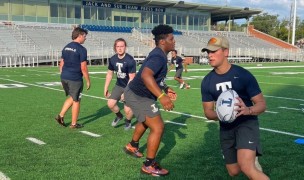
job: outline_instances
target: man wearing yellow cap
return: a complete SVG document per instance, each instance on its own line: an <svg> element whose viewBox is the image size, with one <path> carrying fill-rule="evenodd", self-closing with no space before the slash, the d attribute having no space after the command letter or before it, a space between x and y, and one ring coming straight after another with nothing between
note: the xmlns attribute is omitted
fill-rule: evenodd
<svg viewBox="0 0 304 180"><path fill-rule="evenodd" d="M239 102L235 104L238 108L237 118L231 123L220 122L220 140L221 148L228 172L230 176L236 176L242 171L249 179L258 180L265 180L269 179L255 163L256 162L256 157L261 155L261 149L259 128L258 115L262 113L266 110L266 102L259 86L254 76L247 70L239 66L229 63L228 59L229 51L229 43L226 37L219 36L213 37L208 41L207 47L202 49L202 52L208 52L209 63L214 69L206 75L202 81L201 86L202 102L205 115L208 119L215 120L219 120L219 119L215 111L215 104L220 94L224 91L231 89L235 90L239 96L238 98Z"/></svg>

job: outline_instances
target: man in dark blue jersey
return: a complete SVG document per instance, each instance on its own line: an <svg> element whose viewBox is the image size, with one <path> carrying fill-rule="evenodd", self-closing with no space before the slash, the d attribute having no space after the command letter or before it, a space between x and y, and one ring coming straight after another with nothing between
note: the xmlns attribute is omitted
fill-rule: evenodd
<svg viewBox="0 0 304 180"><path fill-rule="evenodd" d="M175 66L176 72L174 78L180 84L179 88L181 89L185 87L187 89L191 88L190 87L182 78L182 74L184 69L184 65L183 59L179 56L177 56L177 50L173 50L172 52L171 50L171 65L168 71L169 73ZM187 69L185 64L185 72L187 72Z"/></svg>
<svg viewBox="0 0 304 180"><path fill-rule="evenodd" d="M152 31L156 46L149 54L147 58L144 61L140 69L133 80L128 85L125 90L125 99L126 103L132 110L138 122L135 127L135 130L131 142L124 147L125 152L135 157L141 158L143 155L139 150L139 141L140 139L148 128L150 129L147 141L147 154L146 159L141 169L142 172L155 176L161 176L166 175L169 173L167 169L162 168L156 163L155 158L161 139L164 129L164 123L160 113L160 111L156 101L158 100L164 110L171 111L174 107L172 100L176 98L176 94L171 88L167 87L164 81L168 70L167 65L167 54L175 48L175 41L172 27L165 25L157 25Z"/></svg>
<svg viewBox="0 0 304 180"><path fill-rule="evenodd" d="M116 54L110 58L108 65L108 70L104 87L104 96L108 98L107 104L111 111L116 114L116 118L112 122L112 126L115 127L122 118L123 120L123 116L117 104L118 101L120 100L124 101L124 97L123 93L125 88L129 82L133 80L136 72L136 62L133 57L126 52L127 42L122 38L118 38L114 43L114 50ZM131 120L133 116L132 110L128 106L124 105L124 109L126 117L125 120L125 130L131 129ZM111 93L107 90L113 77L114 72L116 72L117 80L115 85Z"/></svg>
<svg viewBox="0 0 304 180"><path fill-rule="evenodd" d="M83 88L83 76L86 80L86 87L88 91L90 87L90 80L87 65L87 52L86 48L81 45L85 42L88 31L78 27L73 30L72 35L72 39L73 41L68 44L63 48L62 52L62 56L60 62L60 66L61 80L66 96L70 95L65 101L59 115L55 118L58 123L63 126L66 126L64 122L64 116L68 109L72 108L72 120L70 128L80 128L84 126L77 123L77 120L79 115L81 95Z"/></svg>
<svg viewBox="0 0 304 180"><path fill-rule="evenodd" d="M236 176L242 171L249 179L262 180L270 179L257 167L256 155L257 156L261 155L261 148L260 141L258 115L262 113L266 110L266 102L259 86L255 78L248 70L236 65L230 64L228 60L229 50L229 43L226 37L211 37L206 48L202 49L202 52L207 52L208 54L210 64L214 69L205 76L202 82L201 86L202 102L205 115L208 119L215 120L219 120L214 109L216 100L222 92L228 89L233 89L238 93L240 102L235 104L238 108L237 118L231 123L226 123L220 122L220 140L221 148L228 172L230 176Z"/></svg>

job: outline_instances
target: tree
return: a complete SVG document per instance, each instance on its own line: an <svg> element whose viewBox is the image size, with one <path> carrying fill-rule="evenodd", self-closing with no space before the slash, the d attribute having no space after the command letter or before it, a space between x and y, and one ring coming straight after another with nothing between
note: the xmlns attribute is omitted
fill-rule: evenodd
<svg viewBox="0 0 304 180"><path fill-rule="evenodd" d="M267 13L262 13L264 14L260 15L253 16L251 23L254 27L256 29L267 34L275 33L273 31L280 23L278 19L278 16L280 15L270 15Z"/></svg>

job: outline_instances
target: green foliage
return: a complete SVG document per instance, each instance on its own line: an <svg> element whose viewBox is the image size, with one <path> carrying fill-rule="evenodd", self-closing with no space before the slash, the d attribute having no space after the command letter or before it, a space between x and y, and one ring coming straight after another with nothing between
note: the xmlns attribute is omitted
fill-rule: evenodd
<svg viewBox="0 0 304 180"><path fill-rule="evenodd" d="M279 24L278 15L270 15L267 13L262 13L264 14L254 16L252 19L251 24L254 25L255 29L256 29L267 34L270 34L272 30L276 28L278 25Z"/></svg>
<svg viewBox="0 0 304 180"><path fill-rule="evenodd" d="M292 26L293 21L292 19L288 20L285 19L281 20L278 19L279 15L269 15L268 13L264 13L259 15L253 16L253 17L250 23L252 25L254 25L254 28L260 31L282 40L291 43L291 39L293 24ZM304 38L304 24L303 19L301 22L298 16L296 19L296 23L295 40L297 41Z"/></svg>

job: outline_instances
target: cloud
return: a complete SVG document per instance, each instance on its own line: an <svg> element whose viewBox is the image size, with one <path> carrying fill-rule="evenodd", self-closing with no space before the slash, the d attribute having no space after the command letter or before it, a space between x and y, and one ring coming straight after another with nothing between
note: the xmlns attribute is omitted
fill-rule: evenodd
<svg viewBox="0 0 304 180"><path fill-rule="evenodd" d="M226 5L236 7L247 7L252 8L259 9L263 10L263 13L267 13L271 15L279 15L279 19L289 19L290 16L291 6L294 1L295 0L204 0L203 4L218 5ZM302 20L304 20L304 0L297 0L297 16ZM202 1L200 0L183 0L186 2L198 3L202 3Z"/></svg>

